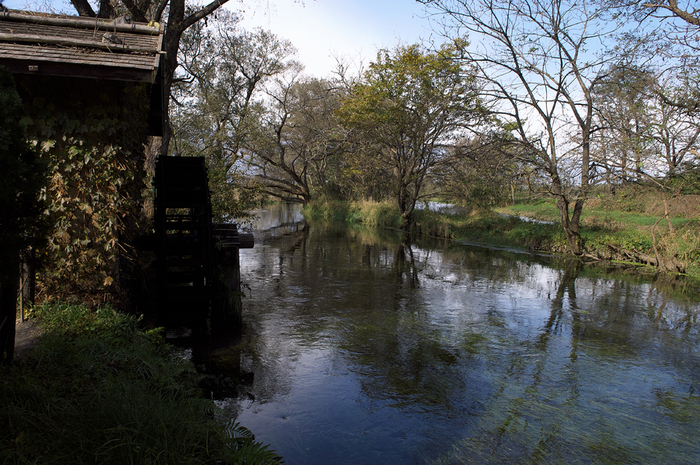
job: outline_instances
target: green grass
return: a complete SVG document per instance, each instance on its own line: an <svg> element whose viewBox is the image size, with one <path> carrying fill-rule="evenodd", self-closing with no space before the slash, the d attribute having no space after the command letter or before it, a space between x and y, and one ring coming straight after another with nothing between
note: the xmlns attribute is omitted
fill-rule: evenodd
<svg viewBox="0 0 700 465"><path fill-rule="evenodd" d="M636 211L611 210L607 208L600 208L584 206L582 217L582 224L591 228L600 227L598 228L618 229L623 228L628 229L631 227L650 228L660 217ZM560 215L555 203L550 200L538 200L531 203L521 203L496 209L496 211L506 214L554 222L560 222ZM670 219L674 227L682 227L692 222L692 218L675 217ZM665 220L661 226L666 225Z"/></svg>
<svg viewBox="0 0 700 465"><path fill-rule="evenodd" d="M197 384L201 378L192 365L173 347L165 343L159 332L140 330L137 319L106 307L92 311L83 306L54 303L39 307L35 312L44 331L39 344L30 354L10 367L2 368L0 386L0 463L63 464L149 464L280 463L276 454L254 441L249 431L237 424L222 424L217 418L217 409L212 401L203 398Z"/></svg>
<svg viewBox="0 0 700 465"><path fill-rule="evenodd" d="M495 210L499 212L517 216L521 216L546 221L559 221L559 213L555 203L551 201L541 199L526 203L517 203L511 206L497 209Z"/></svg>
<svg viewBox="0 0 700 465"><path fill-rule="evenodd" d="M310 218L345 222L349 224L363 224L376 227L399 227L401 220L397 207L388 202L371 202L367 201L357 202L335 201L324 201L308 204L304 209L304 215Z"/></svg>

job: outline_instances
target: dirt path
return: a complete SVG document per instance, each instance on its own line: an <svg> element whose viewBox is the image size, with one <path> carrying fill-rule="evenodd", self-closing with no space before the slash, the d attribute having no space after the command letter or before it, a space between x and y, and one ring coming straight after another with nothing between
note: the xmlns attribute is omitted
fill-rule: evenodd
<svg viewBox="0 0 700 465"><path fill-rule="evenodd" d="M23 322L19 320L16 321L15 346L15 358L20 358L33 348L35 347L41 334L41 330L35 320L28 319Z"/></svg>

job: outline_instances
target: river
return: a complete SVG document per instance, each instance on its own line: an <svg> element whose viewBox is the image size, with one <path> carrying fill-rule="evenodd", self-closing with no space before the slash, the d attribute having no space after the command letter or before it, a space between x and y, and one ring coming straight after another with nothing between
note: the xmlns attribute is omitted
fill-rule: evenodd
<svg viewBox="0 0 700 465"><path fill-rule="evenodd" d="M284 457L287 464L623 463L694 464L700 460L700 284L680 276L645 277L614 267L585 267L574 261L440 241L402 244L396 232L347 228L320 223L305 223L297 210L271 208L257 225L255 248L241 251L241 273L245 291L243 339L238 346L241 368L251 378L238 398L219 401L226 411Z"/></svg>

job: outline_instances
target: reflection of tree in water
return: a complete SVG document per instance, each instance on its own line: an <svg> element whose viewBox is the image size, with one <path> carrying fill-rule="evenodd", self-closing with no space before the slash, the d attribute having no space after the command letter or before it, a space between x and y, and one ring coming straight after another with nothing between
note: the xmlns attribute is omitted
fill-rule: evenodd
<svg viewBox="0 0 700 465"><path fill-rule="evenodd" d="M291 392L298 359L321 348L323 363L352 374L349 378L360 384L362 401L378 408L395 408L397 418L420 418L418 434L447 435L455 441L455 455L446 455L445 464L469 460L486 463L529 462L635 462L650 457L666 458L667 444L640 452L629 444L648 436L659 442L669 436L636 417L646 415L654 419L667 418L673 428L699 410L691 386L666 380L652 390L625 385L635 373L635 366L664 353L648 373L671 372L696 381L700 368L693 350L697 350L697 322L687 317L693 313L693 304L683 305L656 285L633 282L631 278L597 274L575 262L550 263L545 259L466 247L433 249L422 243L407 244L393 234L312 223L304 232L270 238L255 253L260 265L250 269L256 275L245 302L247 345L243 350L244 369L255 365L255 402L259 405ZM616 380L618 366L626 377L621 381Z"/></svg>
<svg viewBox="0 0 700 465"><path fill-rule="evenodd" d="M394 267L398 284L407 284L409 288L414 289L419 287L418 270L416 266L415 259L410 241L405 238L396 246L394 254Z"/></svg>
<svg viewBox="0 0 700 465"><path fill-rule="evenodd" d="M571 460L571 444L565 444L570 437L566 422L578 408L578 370L576 365L579 337L576 320L578 310L576 302L576 280L579 268L579 263L572 261L563 271L555 294L551 300L550 312L538 336L513 348L511 353L506 356L507 360L497 362L506 364L501 368L505 372L488 404L485 420L480 429L481 433L463 442L467 457L487 463L531 463ZM571 327L571 335L568 362L553 372L551 365L557 364L556 358L565 358L550 351L549 344L558 340ZM573 323L568 319L571 315L574 319Z"/></svg>
<svg viewBox="0 0 700 465"><path fill-rule="evenodd" d="M489 400L480 433L460 442L457 456L484 463L579 463L642 463L651 456L662 462L669 457L685 458L697 452L691 444L684 444L682 452L670 445L674 438L693 437L684 427L677 433L661 420L658 425L648 418L670 416L674 421L687 422L690 429L700 433L700 427L689 422L700 412L700 397L670 388L651 390L658 408L647 411L643 400L614 397L620 393L606 392L604 386L614 380L616 373L598 364L625 367L645 358L643 352L650 350L666 350L676 354L674 344L649 339L665 339L667 332L658 332L658 315L667 306L668 298L650 285L648 292L655 297L655 311L645 315L639 308L640 296L634 293L640 289L622 281L580 279L579 275L584 268L576 261L564 267L555 293L551 296L549 314L537 336L522 343L501 361L505 373L498 381L498 386ZM677 360L666 360L681 376L688 371L687 362L690 358L684 356ZM457 458L448 453L442 462L451 464ZM615 405L620 405L629 411L617 412ZM642 437L649 444L639 444ZM697 366L689 370L698 374ZM638 388L629 386L633 393ZM610 357L621 360L607 361ZM650 376L658 369L653 367Z"/></svg>
<svg viewBox="0 0 700 465"><path fill-rule="evenodd" d="M373 269L372 287L360 289L353 296L354 308L339 335L344 357L354 365L364 394L367 398L385 401L397 408L413 408L439 415L444 419L467 414L479 409L479 398L466 395L466 391L471 388L477 390L482 387L469 387L465 381L465 373L476 371L479 363L474 356L484 338L465 328L461 343L457 344L432 324L430 311L420 284L421 268L417 261L412 245L404 241L398 241L392 245L384 243L384 247L363 246L362 251L362 265L382 263L387 266Z"/></svg>
<svg viewBox="0 0 700 465"><path fill-rule="evenodd" d="M463 349L458 350L446 341L440 332L431 327L425 308L426 304L420 291L419 270L412 246L396 236L379 239L365 231L334 230L334 226L314 224L300 245L296 245L291 254L275 265L280 269L277 292L302 286L308 299L304 304L291 308L287 299L287 326L294 326L293 333L312 342L322 334L332 333L336 337L343 357L355 364L366 397L393 401L398 407L419 404L436 408L449 407L451 400L464 386L461 375L464 371ZM292 260L295 273L286 273L282 270ZM328 235L336 239L329 242ZM328 316L338 315L337 320Z"/></svg>

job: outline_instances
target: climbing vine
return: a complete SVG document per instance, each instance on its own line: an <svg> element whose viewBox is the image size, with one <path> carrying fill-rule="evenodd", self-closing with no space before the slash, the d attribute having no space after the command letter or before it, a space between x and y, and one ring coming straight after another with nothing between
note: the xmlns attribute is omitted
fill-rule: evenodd
<svg viewBox="0 0 700 465"><path fill-rule="evenodd" d="M55 79L29 78L22 81L29 138L49 165L49 179L43 194L52 228L43 256L42 286L46 294L65 297L70 294L101 296L118 292L124 263L134 259L129 242L141 227L139 217L144 187L144 144L146 136L147 88L143 85L71 79Z"/></svg>

